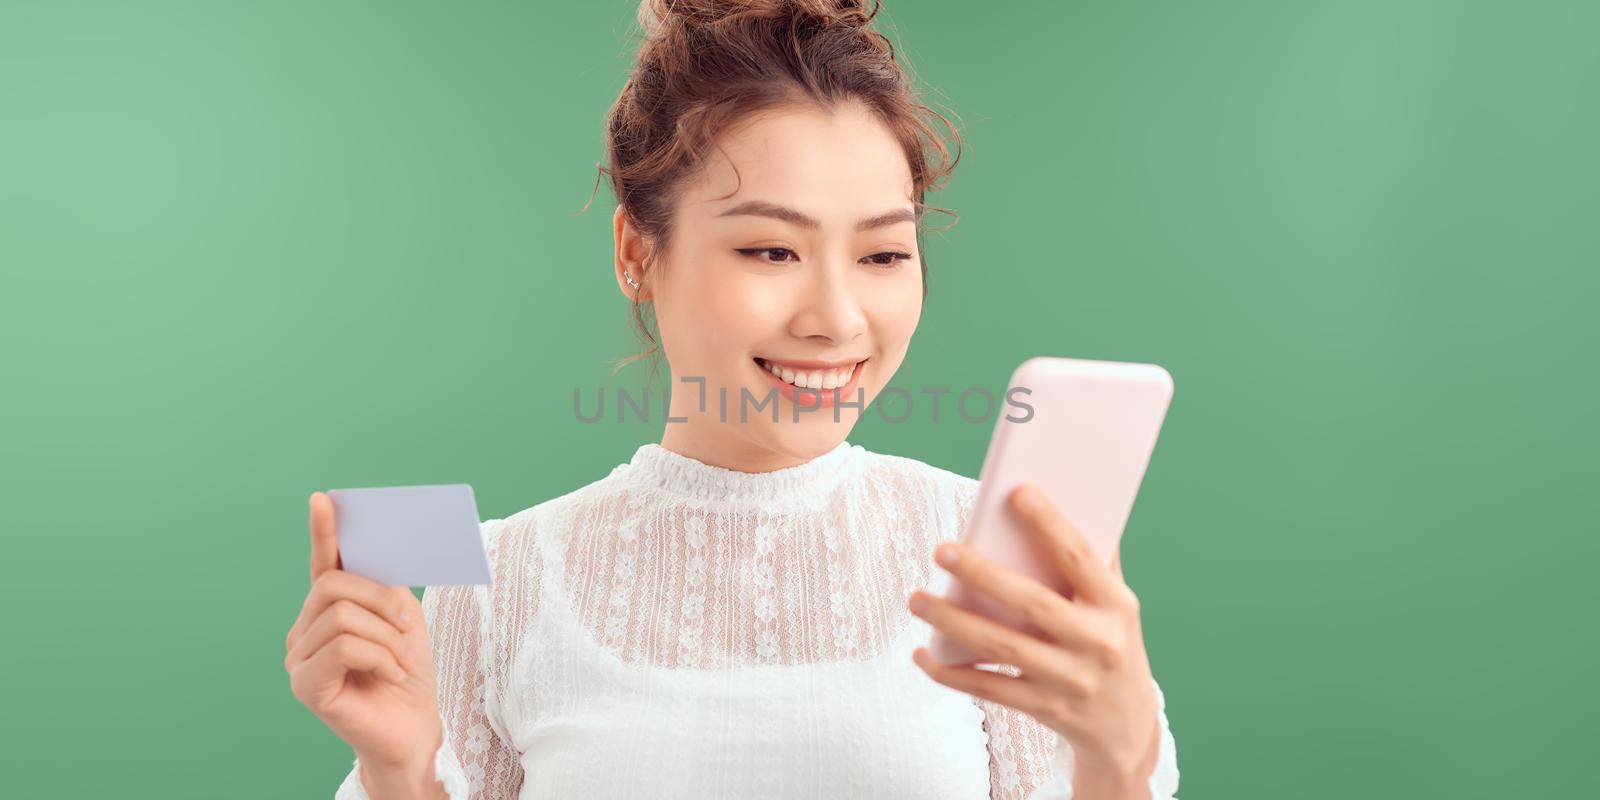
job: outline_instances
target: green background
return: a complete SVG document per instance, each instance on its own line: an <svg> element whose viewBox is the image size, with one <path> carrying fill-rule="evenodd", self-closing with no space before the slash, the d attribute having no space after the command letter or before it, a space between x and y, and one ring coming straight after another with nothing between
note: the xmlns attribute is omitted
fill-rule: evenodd
<svg viewBox="0 0 1600 800"><path fill-rule="evenodd" d="M1287 2L983 4L901 0L883 19L935 102L961 116L967 147L951 188L928 198L962 215L954 229L928 239L931 295L898 386L1003 386L1014 364L1035 353L1160 362L1178 389L1124 547L1128 580L1141 595L1153 668L1167 691L1187 798L1540 797L1592 792L1596 583L1594 306L1600 223L1598 6L1585 2ZM609 362L636 350L611 272L610 192L583 214L602 154L602 119L630 64L634 3L0 2L0 339L3 344L4 712L0 720L8 796L330 797L353 756L290 692L281 645L307 587L306 497L313 489L468 481L486 518L505 516L594 480L660 434L661 423L579 425L571 411L572 387L642 386L643 364L611 380ZM990 424L882 423L871 410L850 441L976 476Z"/></svg>

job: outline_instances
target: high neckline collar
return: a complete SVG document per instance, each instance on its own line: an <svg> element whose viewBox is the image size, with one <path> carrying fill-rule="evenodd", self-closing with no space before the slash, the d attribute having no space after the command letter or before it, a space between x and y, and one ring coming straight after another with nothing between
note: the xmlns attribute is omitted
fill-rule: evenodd
<svg viewBox="0 0 1600 800"><path fill-rule="evenodd" d="M699 501L714 502L746 500L765 503L784 504L789 501L816 497L820 492L837 484L861 458L865 448L843 440L831 450L798 465L762 472L745 472L712 465L662 447L659 443L647 443L638 447L627 465L629 474L634 480L649 486Z"/></svg>

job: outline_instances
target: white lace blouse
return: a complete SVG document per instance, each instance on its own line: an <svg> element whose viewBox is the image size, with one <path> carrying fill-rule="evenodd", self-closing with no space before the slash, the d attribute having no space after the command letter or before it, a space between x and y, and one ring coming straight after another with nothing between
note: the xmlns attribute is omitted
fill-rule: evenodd
<svg viewBox="0 0 1600 800"><path fill-rule="evenodd" d="M481 527L493 575L490 587L428 586L422 600L434 655L445 738L434 759L436 774L451 798L1070 798L1073 762L1067 742L1029 716L934 682L912 662L911 651L928 640L932 627L906 610L906 597L919 586L941 594L950 575L931 560L937 542L958 538L975 500L977 481L912 459L875 453L846 442L807 463L770 472L745 473L712 466L649 443L597 482ZM1160 687L1161 756L1149 782L1152 798L1171 798L1179 785L1175 750ZM336 792L336 800L366 798L357 762Z"/></svg>

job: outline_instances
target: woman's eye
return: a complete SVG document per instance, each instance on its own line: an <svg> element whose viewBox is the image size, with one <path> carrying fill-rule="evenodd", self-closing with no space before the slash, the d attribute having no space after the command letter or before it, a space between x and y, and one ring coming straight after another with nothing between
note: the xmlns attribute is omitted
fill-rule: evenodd
<svg viewBox="0 0 1600 800"><path fill-rule="evenodd" d="M770 247L766 248L744 248L736 249L736 251L748 257L755 257L759 254L776 252L793 254L793 251L786 248L778 247ZM786 258L773 261L762 258L767 263L782 263L789 260Z"/></svg>
<svg viewBox="0 0 1600 800"><path fill-rule="evenodd" d="M893 267L898 265L899 261L904 260L910 260L911 254L895 251L887 251L876 253L867 258L873 259L873 264L877 266L888 267ZM887 261L877 260L881 257L888 257Z"/></svg>

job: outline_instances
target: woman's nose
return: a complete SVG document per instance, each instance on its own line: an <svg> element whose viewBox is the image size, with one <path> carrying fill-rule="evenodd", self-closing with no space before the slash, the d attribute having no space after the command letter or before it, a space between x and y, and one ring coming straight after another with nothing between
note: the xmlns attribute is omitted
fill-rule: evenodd
<svg viewBox="0 0 1600 800"><path fill-rule="evenodd" d="M793 322L792 333L801 338L821 337L832 344L844 344L852 341L866 331L868 321L863 299L842 270L830 269L819 270L815 280L810 282Z"/></svg>

